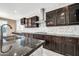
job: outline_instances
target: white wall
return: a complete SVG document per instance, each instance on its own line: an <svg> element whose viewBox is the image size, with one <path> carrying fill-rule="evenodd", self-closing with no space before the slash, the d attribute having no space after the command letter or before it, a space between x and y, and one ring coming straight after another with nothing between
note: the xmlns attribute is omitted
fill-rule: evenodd
<svg viewBox="0 0 79 59"><path fill-rule="evenodd" d="M56 26L52 27L54 26L50 27L46 27L45 23L40 24L40 27L38 28L24 28L24 26L22 25L20 25L20 21L21 20L17 21L17 31L20 32L46 32L54 34L56 33L57 34L74 34L72 35L76 34L74 35L79 35L79 25L75 25L67 26ZM26 15L28 16L25 17L30 17L36 15L40 17L40 21L42 18L42 16L40 10L37 10L33 11ZM70 5L68 3L64 3L66 4L56 5L56 6L52 8L52 6L48 7L45 7L47 13L47 11L50 11L64 6Z"/></svg>

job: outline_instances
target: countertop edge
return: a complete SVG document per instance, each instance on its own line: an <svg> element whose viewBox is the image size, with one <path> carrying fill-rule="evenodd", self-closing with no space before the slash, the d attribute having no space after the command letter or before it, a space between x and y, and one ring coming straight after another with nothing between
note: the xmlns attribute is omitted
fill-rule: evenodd
<svg viewBox="0 0 79 59"><path fill-rule="evenodd" d="M28 53L22 56L29 56L30 55L41 46L45 43L43 41L42 43L32 50Z"/></svg>

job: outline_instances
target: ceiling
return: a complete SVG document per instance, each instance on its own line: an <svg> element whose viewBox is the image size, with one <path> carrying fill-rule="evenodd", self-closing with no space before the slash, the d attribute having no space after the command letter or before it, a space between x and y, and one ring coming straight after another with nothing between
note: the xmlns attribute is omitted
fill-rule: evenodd
<svg viewBox="0 0 79 59"><path fill-rule="evenodd" d="M54 10L57 6L58 7L65 5L68 5L70 3L0 3L0 16L3 17L9 17L14 19L18 19L18 17L24 16L29 14L27 13L30 13L34 11L39 10L42 8L46 8L48 11L48 7L50 10L51 6Z"/></svg>

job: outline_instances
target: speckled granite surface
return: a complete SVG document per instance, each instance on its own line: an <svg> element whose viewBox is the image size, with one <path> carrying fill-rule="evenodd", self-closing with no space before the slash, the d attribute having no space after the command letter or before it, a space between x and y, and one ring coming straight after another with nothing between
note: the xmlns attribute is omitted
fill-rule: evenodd
<svg viewBox="0 0 79 59"><path fill-rule="evenodd" d="M35 34L46 35L58 36L62 36L67 37L79 38L79 35L71 34L59 34L53 33L41 32L37 32L33 33L29 33L30 34ZM16 32L14 33L20 34L20 32ZM27 34L28 34L28 33L27 33Z"/></svg>
<svg viewBox="0 0 79 59"><path fill-rule="evenodd" d="M21 39L16 39L18 40L11 41L7 41L7 43L4 43L3 48L2 47L3 51L9 50L8 49L12 44L12 48L9 52L5 53L1 53L0 51L0 56L22 56L26 55L27 56L31 54L31 53L35 51L35 49L36 49L44 43L44 41L35 39L30 39L32 40L28 39L31 41L27 42L26 43L26 38L23 42ZM24 44L21 44L22 43ZM0 49L1 49L1 48L0 47Z"/></svg>

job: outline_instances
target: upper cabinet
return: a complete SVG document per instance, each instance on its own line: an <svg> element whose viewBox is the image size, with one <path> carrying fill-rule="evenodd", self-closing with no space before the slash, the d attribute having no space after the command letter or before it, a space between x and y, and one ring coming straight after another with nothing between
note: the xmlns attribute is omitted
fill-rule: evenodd
<svg viewBox="0 0 79 59"><path fill-rule="evenodd" d="M39 24L34 22L39 21L39 17L37 16L34 17L32 17L31 20L31 27L39 27Z"/></svg>
<svg viewBox="0 0 79 59"><path fill-rule="evenodd" d="M62 25L60 26L65 25L73 25L77 24L75 25L79 24L79 4L77 3L75 4L74 4L61 8L51 11L47 12L46 15L46 26L59 26Z"/></svg>
<svg viewBox="0 0 79 59"><path fill-rule="evenodd" d="M46 25L49 26L55 26L56 24L56 11L54 10L55 11L51 11L47 13L46 14Z"/></svg>
<svg viewBox="0 0 79 59"><path fill-rule="evenodd" d="M79 24L79 4L77 2L76 4L70 5L69 8L69 21L70 23L68 24Z"/></svg>
<svg viewBox="0 0 79 59"><path fill-rule="evenodd" d="M27 18L21 18L21 25L24 25L25 23L25 19Z"/></svg>
<svg viewBox="0 0 79 59"><path fill-rule="evenodd" d="M66 18L66 14L65 10L66 12L65 8L59 8L61 9L57 9L56 12L56 25L64 25L65 23Z"/></svg>
<svg viewBox="0 0 79 59"><path fill-rule="evenodd" d="M34 22L39 21L39 17L37 16L33 16L35 17L26 18L22 18L21 20L21 24L25 26L25 28L30 28L39 27L39 24Z"/></svg>

